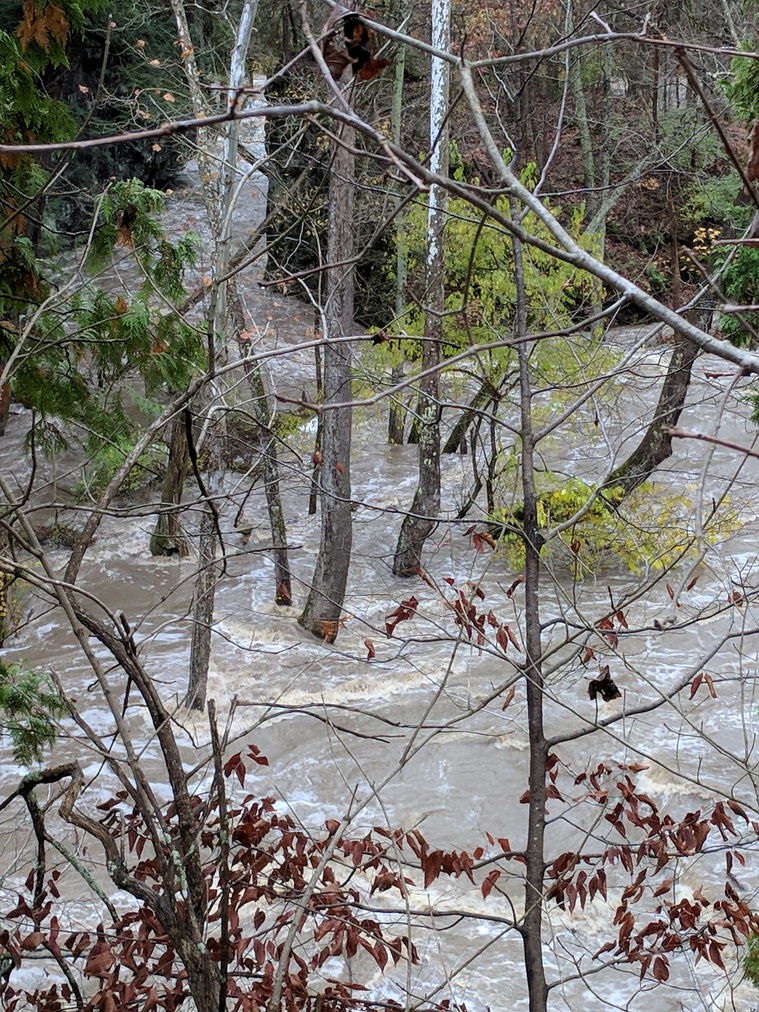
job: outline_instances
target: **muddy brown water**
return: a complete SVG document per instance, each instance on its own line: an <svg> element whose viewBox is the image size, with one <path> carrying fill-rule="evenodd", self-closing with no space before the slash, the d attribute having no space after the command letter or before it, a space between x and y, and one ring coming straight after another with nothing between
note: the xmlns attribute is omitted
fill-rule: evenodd
<svg viewBox="0 0 759 1012"><path fill-rule="evenodd" d="M306 513L313 432L306 425L283 456L283 488L295 583L294 608L274 606L264 492L255 486L245 509L246 537L231 529L233 501L249 491L244 474L225 476L227 569L218 589L209 689L224 720L233 697L238 701L229 733L262 749L271 765L257 768L249 781L314 831L365 799L353 826L418 825L436 846L485 847L487 832L518 845L524 830L525 806L518 803L527 779L526 717L521 689L505 711L502 695L486 706L479 703L514 671L521 655L461 643L443 595L420 580L400 581L390 571L401 515L413 496L417 448L384 444L384 407L357 411L352 459L355 537L344 629L332 648L315 642L295 622L307 591L318 544L318 519ZM640 783L657 804L680 814L707 805L718 791L757 809L757 617L754 605L726 608L728 594L751 591L757 583L757 463L728 448L683 439L656 481L665 490L688 498L687 523L725 493L732 519L715 544L705 542L696 585L673 602L665 584L679 588L690 562L663 579L656 571L631 573L610 556L578 583L565 556L549 554L543 574L545 642L551 647L546 719L550 734L594 724L596 712L586 693L589 674L564 643L568 632L594 625L613 599L624 601L628 625L617 650L597 640L598 663L609 663L623 696L603 709L601 717L654 700L704 657L718 690L715 701L702 689L691 702L687 694L656 711L627 717L612 728L556 749L575 772L605 761L644 761ZM120 502L116 514L104 519L78 582L89 594L127 615L148 670L176 711L176 722L190 764L207 753L207 726L178 706L186 688L194 559L152 559L147 548L153 522L150 503ZM428 922L414 930L422 964L397 978L357 964L379 996L421 995L435 989L474 1008L527 1009L519 944L501 925L478 916L508 917L520 894L516 884L484 901L478 889L441 879L428 892L412 889L414 906L462 910L472 915L457 922ZM638 437L666 364L667 345L632 328L609 338L617 362L637 346L620 378L576 416L571 440L560 432L547 441L544 458L555 470L594 477ZM758 1000L728 952L729 977L685 955L676 958L668 986L642 991L635 971L610 970L575 979L554 993L552 1008L750 1009ZM518 573L505 554L476 553L463 525L450 523L472 483L468 457L444 459L444 517L425 550L425 570L450 598L446 577L481 585L487 606L520 632L523 598L504 594ZM112 722L80 650L59 613L29 593L22 630L5 645L4 660L55 671L92 727L101 735L113 734ZM268 380L277 391L299 391L312 375L308 308L256 288L254 277L244 295L263 346L293 346L294 358L273 361ZM701 359L681 427L747 446L755 437L745 398L751 387L718 362ZM613 905L597 899L583 910L548 909L545 954L550 973L581 974L596 968L591 956L612 934ZM3 813L1 828L6 871L0 878L0 899L6 907L30 867L31 835L14 806ZM79 755L89 783L81 804L92 807L110 794L114 783L101 760L67 721L55 755ZM577 843L597 813L558 805L550 809L549 848L553 855ZM21 489L30 473L21 445L30 419L18 410L0 447L2 473ZM47 517L81 464L73 454L39 468L37 501ZM155 788L168 796L156 745L142 710L134 705L127 719ZM676 884L681 896L701 885L714 889L725 874L720 853L685 862ZM90 924L96 910L69 871L63 892L69 924ZM755 841L749 838L736 886L752 902L759 884ZM386 638L385 617L411 593L420 600L417 616ZM5 753L0 792L7 795L23 773ZM30 959L15 979L30 986L48 970ZM178 203L170 211L192 225L195 212ZM54 548L50 559L62 571L67 552ZM545 418L562 409L546 397ZM82 853L84 841L69 837L70 845ZM404 765L400 759L410 746L417 751ZM186 518L191 536L196 520L192 510ZM368 661L367 638L377 653Z"/></svg>
<svg viewBox="0 0 759 1012"><path fill-rule="evenodd" d="M356 830L380 824L419 826L436 845L472 848L485 844L485 833L520 840L525 810L517 801L527 782L526 720L520 691L505 712L500 698L477 713L478 702L512 671L517 654L506 660L460 642L442 597L419 580L399 581L390 574L391 555L403 508L413 493L416 448L383 446L380 413L359 415L354 444L355 545L344 629L333 648L315 642L296 625L318 545L318 520L306 514L307 477L295 457L285 459L284 488L296 591L295 608L274 607L263 494L255 489L244 514L252 530L246 542L228 528L229 567L219 589L209 691L223 714L234 696L239 699L232 732L258 744L271 763L253 775L255 790L273 794L310 829L343 815L354 798L391 779L356 818ZM651 576L651 589L625 609L630 627L617 652L598 647L624 694L603 713L651 699L716 647L707 667L718 684L718 700L684 700L657 712L626 719L612 730L556 750L576 771L605 760L647 761L640 783L658 804L681 814L707 804L716 789L756 807L756 616L752 607L711 613L737 587L755 583L755 466L750 462L732 483L733 529L722 543L707 548L696 586L675 609L663 582ZM137 632L138 645L166 700L180 701L186 685L190 632L188 616L195 560L154 560L147 551L152 519L146 507L122 505L123 515L105 519L79 578L88 593L125 612ZM473 1005L526 1007L517 943L497 926L471 918L452 931L418 930L422 965L413 970L413 992L418 995L449 974L448 994ZM568 1007L627 1007L673 1009L707 1007L751 1007L752 990L682 956L668 987L640 995L636 975L610 971L566 986L560 994ZM29 622L7 646L4 659L56 670L91 726L104 735L114 730L88 668L60 615L29 596ZM543 617L552 621L545 638L559 649L567 627L595 621L607 608L609 587L618 601L635 592L647 575L632 575L611 560L577 586L560 559L545 566ZM478 581L498 616L520 629L521 600L503 595L517 574L504 557L475 554L460 525L440 524L424 556L427 570L443 589L445 577ZM580 953L582 970L593 967L590 955L610 936L612 909L597 900L583 911L548 911L547 963L566 972ZM707 507L736 472L739 455L720 448L703 474L706 446L690 441L670 462L659 481L676 490L705 483ZM586 693L588 671L574 660L551 673L547 720L550 733L594 721L595 713ZM419 903L508 917L508 901L442 880ZM702 429L716 417L722 388L703 374L719 370L704 360L682 428ZM4 832L9 873L2 882L6 897L29 866L30 835L6 820ZM112 778L69 726L65 750L79 752L91 782L83 804L96 804L112 790ZM29 469L19 448L28 419L18 413L0 449L0 466L22 484ZM681 872L680 890L718 883L724 866L722 856L691 861ZM445 459L446 506L452 511L469 486L471 464L465 457ZM142 711L130 709L130 727L160 792L161 765ZM583 817L557 813L549 831L549 846L556 854L577 840ZM418 616L389 639L383 633L386 615L412 592L420 601ZM721 416L720 437L746 444L754 435L744 408ZM188 756L205 747L206 723L178 709L177 723L186 728ZM654 347L636 366L636 385L660 375L662 350ZM752 845L738 875L743 893L752 898L758 881ZM91 914L71 882L70 917L84 923ZM396 995L408 984L374 976L378 993ZM2 792L11 790L21 772L8 762L2 773ZM411 740L426 743L402 769L398 761ZM246 485L236 473L225 478L230 495ZM52 559L62 569L66 551L53 550ZM365 638L373 642L377 657L368 662ZM302 459L306 459L311 434L303 432ZM582 468L593 457L584 446Z"/></svg>

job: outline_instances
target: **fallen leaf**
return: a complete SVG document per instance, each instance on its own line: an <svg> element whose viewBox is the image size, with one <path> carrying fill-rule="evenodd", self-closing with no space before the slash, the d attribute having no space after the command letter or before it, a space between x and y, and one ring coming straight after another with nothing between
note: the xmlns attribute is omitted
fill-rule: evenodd
<svg viewBox="0 0 759 1012"><path fill-rule="evenodd" d="M515 693L515 685L512 685L509 690L505 698L502 706L502 710L506 710L512 701L514 697Z"/></svg>

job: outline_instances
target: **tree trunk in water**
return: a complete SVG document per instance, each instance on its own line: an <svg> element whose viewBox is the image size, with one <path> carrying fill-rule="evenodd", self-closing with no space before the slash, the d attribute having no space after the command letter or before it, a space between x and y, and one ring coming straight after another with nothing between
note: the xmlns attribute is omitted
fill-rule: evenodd
<svg viewBox="0 0 759 1012"><path fill-rule="evenodd" d="M468 406L463 410L450 433L442 451L445 455L458 452L467 437L468 431L474 420L483 415L494 398L494 388L491 380L485 379L470 401Z"/></svg>
<svg viewBox="0 0 759 1012"><path fill-rule="evenodd" d="M188 690L184 703L189 709L205 710L208 671L210 658L215 595L219 571L216 559L218 548L218 511L214 511L212 503L220 501L223 477L221 455L223 432L213 426L209 429L207 440L209 459L206 482L208 498L204 505L199 528L198 571L194 589L193 604L193 623Z"/></svg>
<svg viewBox="0 0 759 1012"><path fill-rule="evenodd" d="M404 441L404 436L406 409L401 395L396 395L391 398L388 420L388 444L402 445ZM400 362L393 366L391 374L391 383L394 387L404 379L404 363Z"/></svg>
<svg viewBox="0 0 759 1012"><path fill-rule="evenodd" d="M410 511L404 519L396 548L393 569L395 575L404 577L414 575L420 567L424 543L434 527L440 510L440 448L439 417L440 413L439 376L445 304L445 244L444 233L447 204L447 192L435 184L431 187L428 219L429 244L427 263L427 306L422 362L422 370L427 373L419 385L419 482ZM447 126L449 66L443 61L433 56L430 91L430 143L432 151L430 167L435 174L446 175L448 167L448 133ZM450 43L450 0L432 0L432 45L438 50L448 50Z"/></svg>
<svg viewBox="0 0 759 1012"><path fill-rule="evenodd" d="M272 539L272 552L274 563L275 603L282 606L292 604L292 595L286 524L282 505L279 478L279 466L276 435L272 429L273 413L270 408L260 364L248 358L249 346L239 338L245 326L243 305L235 282L230 280L227 287L229 312L238 336L238 347L252 399L252 412L258 425L263 478Z"/></svg>
<svg viewBox="0 0 759 1012"><path fill-rule="evenodd" d="M352 544L350 457L352 409L342 405L351 400L352 349L350 343L340 339L350 334L353 326L354 279L353 272L353 237L355 157L353 153L354 130L343 126L336 142L330 181L328 263L348 265L329 268L327 302L324 315L325 327L323 359L322 443L319 482L321 509L321 541L310 593L299 621L304 628L328 642L333 642L337 635L345 596Z"/></svg>
<svg viewBox="0 0 759 1012"><path fill-rule="evenodd" d="M154 556L167 556L178 555L185 558L188 554L188 544L178 517L188 464L188 448L184 417L182 413L176 415L172 423L168 457L161 495L161 507L154 531L150 540L150 553Z"/></svg>
<svg viewBox="0 0 759 1012"><path fill-rule="evenodd" d="M699 353L698 347L686 338L676 334L674 338L675 343L654 416L647 431L638 446L604 483L603 488L614 501L620 501L630 494L641 484L649 479L651 475L672 453L672 438L662 429L676 426L683 408L691 379L693 365Z"/></svg>
<svg viewBox="0 0 759 1012"><path fill-rule="evenodd" d="M419 466L419 483L409 512L404 519L397 544L393 568L394 575L406 577L416 574L420 567L424 543L434 527L440 510L439 373L434 372L423 379L420 385ZM434 332L432 327L426 326L428 337L425 344L422 362L423 370L436 367L439 363L440 342L432 336Z"/></svg>
<svg viewBox="0 0 759 1012"><path fill-rule="evenodd" d="M313 463L308 509L308 515L316 515L318 504L318 494L319 462L321 456L323 416L321 412L317 417L317 427L314 446ZM321 350L317 342L315 349L316 403L323 404L323 375Z"/></svg>
<svg viewBox="0 0 759 1012"><path fill-rule="evenodd" d="M279 467L276 436L271 427L272 415L259 364L245 359L245 371L252 397L253 413L258 424L261 442L263 478L272 538L272 552L274 563L275 591L275 603L282 606L292 604L291 576L289 562L287 534L281 498L279 478Z"/></svg>
<svg viewBox="0 0 759 1012"><path fill-rule="evenodd" d="M230 333L226 277L229 267L233 203L239 194L236 184L238 175L239 121L233 117L224 126L221 172L210 172L210 157L200 148L198 157L205 205L214 240L214 276L222 280L213 282L208 322L208 367L211 395L210 413L222 406L227 396L226 379L216 375L216 368L226 360ZM210 651L217 574L216 556L219 549L219 515L213 500L219 501L223 481L222 458L223 423L212 424L208 432L209 463L206 500L200 525L199 568L193 603L193 630L188 691L185 701L187 707L204 709ZM246 61L259 0L244 0L231 53L227 86L227 101L229 110L235 110L240 102L247 76ZM195 114L204 115L204 98L182 2L171 0L180 35L182 56Z"/></svg>

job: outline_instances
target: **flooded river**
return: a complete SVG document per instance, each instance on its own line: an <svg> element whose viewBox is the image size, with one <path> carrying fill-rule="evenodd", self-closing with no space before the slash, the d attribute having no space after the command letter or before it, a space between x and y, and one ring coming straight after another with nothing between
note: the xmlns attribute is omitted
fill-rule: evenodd
<svg viewBox="0 0 759 1012"><path fill-rule="evenodd" d="M294 607L274 606L265 500L261 484L255 486L244 509L244 535L231 524L249 482L239 472L226 475L223 517L228 564L217 595L209 691L225 721L234 698L230 737L259 747L270 760L248 781L313 831L362 802L352 828L417 825L437 847L486 848L487 834L519 844L524 832L528 753L523 689L504 710L504 693L482 704L516 672L523 653L463 643L447 603L454 595L446 580L475 581L489 607L522 638L523 595L506 593L520 572L506 552L476 551L466 530L478 517L452 522L472 483L471 459L457 455L444 458L444 515L425 551L425 568L437 590L420 579L399 580L390 573L402 513L413 497L417 450L384 443L385 405L357 410L353 447L354 547L344 627L333 647L314 641L295 622L307 592L319 539L319 519L307 514L313 432L306 423L283 454L283 489L294 579ZM547 552L541 605L548 669L546 720L549 735L593 726L596 720L653 702L688 673L709 672L717 698L703 685L691 700L688 689L659 709L635 715L556 749L560 759L575 774L605 761L643 763L638 783L661 807L681 816L726 795L757 811L757 712L757 461L726 447L683 439L656 481L664 495L684 497L678 508L692 531L723 495L727 520L667 576L654 569L632 573L611 554L579 581L562 552ZM127 615L145 666L174 710L189 764L207 754L207 720L183 710L191 633L189 617L196 559L153 559L148 552L155 503L132 499L104 519L78 579L88 594ZM517 885L483 900L479 887L441 878L427 892L414 885L409 902L417 909L465 911L464 920L421 919L414 936L422 961L405 977L359 968L377 995L403 1000L407 988L416 999L433 990L475 1009L527 1009L520 941L502 926L520 900ZM750 1009L759 1003L759 993L741 979L734 951L725 953L728 975L685 954L673 957L673 974L665 987L640 986L638 971L623 966L594 974L592 955L613 935L613 905L598 897L582 911L549 907L545 953L550 974L574 977L551 997L555 1009ZM607 438L620 454L636 442L666 366L668 345L632 329L613 333L608 342L616 361L630 363L576 422L576 441L561 430L544 445L546 465L569 474L599 476L609 464ZM61 613L30 593L23 599L27 621L6 646L3 660L55 672L91 727L107 737L113 725L77 643ZM751 388L718 362L701 358L681 426L749 447L755 432L742 396ZM269 368L273 388L293 391L311 382L312 356L306 335L308 314L298 302L261 294L251 282L249 309L269 346L303 346ZM77 519L58 487L72 484L79 463L72 453L51 464L42 464L36 478L38 518ZM56 756L78 754L89 782L81 804L91 809L113 789L113 779L71 722L64 722ZM11 807L2 828L7 874L1 879L4 906L30 867L30 834ZM11 484L23 489L31 471L22 447L30 417L18 409L0 446L0 467ZM569 805L551 805L550 856L576 844L588 827L588 813ZM677 889L715 888L724 878L724 855L715 853L683 863ZM158 794L164 770L145 713L133 704L126 717ZM586 689L601 664L609 664L622 698L596 708ZM746 866L735 870L736 889L753 904L759 884L755 839L745 845ZM615 647L592 630L609 609L610 594L627 619ZM385 617L412 594L420 601L416 616L385 636ZM71 923L86 922L92 907L80 899L74 879L66 896ZM571 646L579 633L593 643L597 658L584 667ZM23 771L7 759L0 780L2 796L12 791ZM43 970L32 962L13 972L31 983ZM51 562L62 571L68 552L52 548ZM185 522L192 537L198 518L190 509ZM189 480L188 506L198 498Z"/></svg>

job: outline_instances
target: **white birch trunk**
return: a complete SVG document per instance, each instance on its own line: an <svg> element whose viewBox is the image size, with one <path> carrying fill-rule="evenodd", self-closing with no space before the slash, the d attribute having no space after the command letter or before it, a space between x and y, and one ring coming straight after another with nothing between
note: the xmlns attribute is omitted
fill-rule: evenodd
<svg viewBox="0 0 759 1012"><path fill-rule="evenodd" d="M207 503L201 520L199 547L200 568L193 605L193 631L187 704L197 709L204 708L210 655L215 591L218 578L217 556L219 533L211 505ZM217 279L225 278L231 259L233 212L242 181L238 176L239 121L233 117L225 124L222 140L218 192L213 184L207 156L201 169L204 197L215 242L214 274ZM246 370L251 391L253 412L260 426L265 489L271 522L275 565L275 600L282 605L291 602L290 579L284 518L280 500L276 445L270 426L271 420L262 377L257 366L251 365ZM217 365L227 360L230 333L240 333L244 323L242 307L234 282L220 281L212 292L209 326L208 366L211 373L211 411L226 400L226 386L213 374ZM227 92L228 110L233 113L243 104L242 92L247 82L246 63L259 0L246 0L242 10L230 61ZM224 479L220 443L224 435L220 424L209 430L209 475L206 483L212 494L222 496ZM187 39L182 42L186 73L197 75L183 11L180 0L172 0L182 38L183 23ZM190 85L194 104L203 100L196 76ZM196 116L203 111L196 107Z"/></svg>
<svg viewBox="0 0 759 1012"><path fill-rule="evenodd" d="M427 254L427 303L422 369L427 374L420 384L418 405L419 419L419 482L410 511L404 519L396 548L393 571L397 576L413 576L420 567L424 543L436 524L440 508L440 369L445 303L445 242L444 231L447 212L447 190L434 184L430 191L428 218L429 244ZM448 131L446 121L448 107L449 69L447 61L432 57L430 95L430 119L431 171L441 176L447 176L449 157ZM432 44L435 49L448 52L450 44L451 0L432 0Z"/></svg>

